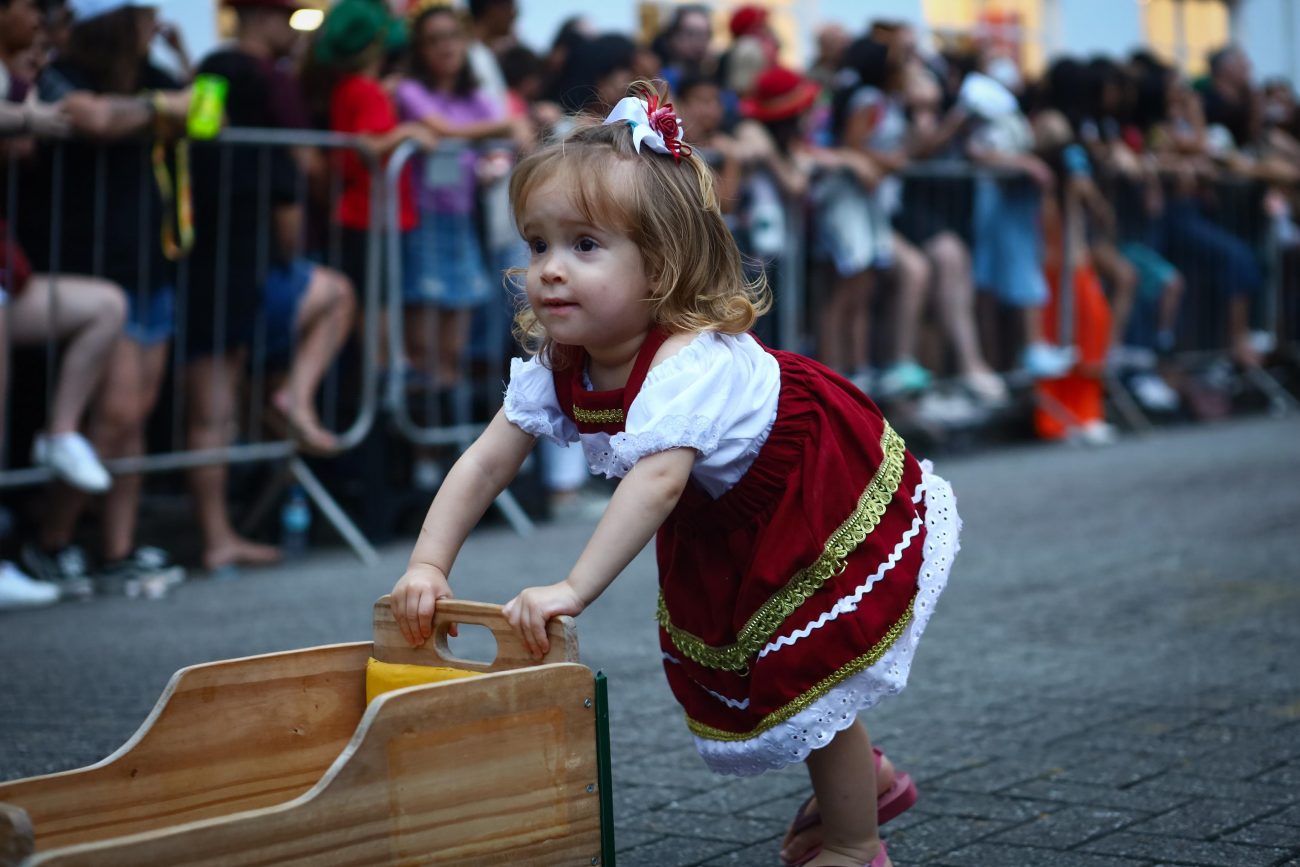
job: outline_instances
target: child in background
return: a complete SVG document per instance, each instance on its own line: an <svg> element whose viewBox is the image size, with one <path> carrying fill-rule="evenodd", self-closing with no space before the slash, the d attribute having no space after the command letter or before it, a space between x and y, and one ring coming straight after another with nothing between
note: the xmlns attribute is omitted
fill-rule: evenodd
<svg viewBox="0 0 1300 867"><path fill-rule="evenodd" d="M399 123L395 109L379 78L389 48L405 39L404 27L388 13L384 5L370 0L342 0L329 10L313 48L314 61L329 80L329 126L335 132L358 134L367 150L382 160L407 138L416 139L426 150L436 145L436 136L421 123ZM372 220L384 220L383 214L370 214L372 172L358 155L346 150L340 153L338 166L343 186L335 216L342 229L342 271L359 290L368 285L368 241ZM418 222L408 169L399 184L398 227L402 235L403 274L411 274L409 264L414 256L412 234Z"/></svg>
<svg viewBox="0 0 1300 867"><path fill-rule="evenodd" d="M972 72L963 80L956 109L972 116L975 125L967 146L969 156L976 164L1021 172L1021 178L978 177L975 188L973 264L977 289L994 293L1000 301L1020 311L1024 345L1019 365L1036 378L1059 376L1070 368L1074 354L1049 342L1044 331L1043 308L1049 297L1043 273L1043 241L1039 224L1042 194L1052 189L1052 171L1033 152L1033 133L1013 94L1002 82L981 72ZM1002 58L992 58L987 65L996 71Z"/></svg>
<svg viewBox="0 0 1300 867"><path fill-rule="evenodd" d="M720 215L711 172L681 139L681 124L651 90L637 88L600 124L589 124L520 163L510 185L517 221L531 252L518 331L534 358L514 363L503 409L450 471L432 504L406 572L392 592L392 609L406 639L415 647L429 639L437 600L451 597L448 575L465 538L541 437L583 444L592 471L623 479L585 550L563 582L525 589L505 606L505 615L532 655L547 650L546 622L557 614L577 615L599 596L647 543L655 537L660 576L659 623L666 675L706 764L719 773L748 775L806 760L817 801L801 807L802 851L782 853L788 861L817 867L890 864L878 831L878 788L894 773L883 760L878 778L870 740L856 713L903 689L918 640L947 581L960 527L950 486L911 456L872 402L847 381L805 356L766 349L746 332L769 304L765 285L745 283L737 249Z"/></svg>
<svg viewBox="0 0 1300 867"><path fill-rule="evenodd" d="M1054 342L1064 337L1059 331L1063 286L1069 284L1073 332L1071 340L1080 360L1063 376L1041 378L1036 384L1037 396L1034 417L1036 431L1042 439L1069 439L1086 445L1109 445L1117 439L1115 429L1105 421L1103 372L1112 337L1112 315L1092 257L1084 214L1095 188L1085 147L1074 141L1068 120L1057 111L1044 111L1036 118L1035 131L1040 151L1049 155L1056 174L1055 195L1047 197L1043 211L1045 246L1045 273L1051 292L1044 312L1043 335Z"/></svg>
<svg viewBox="0 0 1300 867"><path fill-rule="evenodd" d="M467 58L467 36L455 9L448 5L417 5L413 20L410 76L398 85L395 96L399 114L404 120L425 126L443 142L438 151L423 158L421 180L416 184L420 214L416 271L405 280L407 350L417 370L432 372L436 389L448 389L461 383L464 377L462 366L473 309L487 303L495 283L489 280L475 223L477 184L475 168L479 158L470 143L487 139L512 137L523 145L529 136L526 123L503 115L499 107L480 89Z"/></svg>

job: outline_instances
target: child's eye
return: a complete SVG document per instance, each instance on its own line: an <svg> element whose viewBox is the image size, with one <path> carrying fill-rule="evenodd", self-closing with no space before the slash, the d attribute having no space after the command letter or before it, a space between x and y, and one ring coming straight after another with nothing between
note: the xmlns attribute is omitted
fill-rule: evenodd
<svg viewBox="0 0 1300 867"><path fill-rule="evenodd" d="M588 237L583 237L576 244L576 249L580 252L591 252L597 249L598 245L594 240Z"/></svg>
<svg viewBox="0 0 1300 867"><path fill-rule="evenodd" d="M546 242L540 239L534 239L529 242L530 251L534 254L537 255L543 254L546 249Z"/></svg>

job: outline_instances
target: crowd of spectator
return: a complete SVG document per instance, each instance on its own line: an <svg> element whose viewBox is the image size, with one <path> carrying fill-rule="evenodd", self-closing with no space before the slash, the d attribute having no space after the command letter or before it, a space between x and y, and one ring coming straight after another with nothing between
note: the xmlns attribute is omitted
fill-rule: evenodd
<svg viewBox="0 0 1300 867"><path fill-rule="evenodd" d="M757 330L775 342L779 315L803 324L795 347L836 369L874 398L924 422L991 418L1026 391L1039 437L1103 444L1115 438L1103 406L1105 383L1122 381L1148 413L1177 413L1196 392L1174 354L1193 340L1244 370L1258 369L1271 348L1257 331L1269 278L1293 291L1295 255L1265 259L1266 245L1295 248L1299 234L1290 219L1300 179L1300 112L1288 82L1253 83L1248 56L1233 46L1213 54L1205 79L1192 82L1148 52L1119 58L1061 58L1030 82L1007 47L970 40L931 51L905 22L872 21L859 33L823 26L805 72L781 65L782 47L763 7L742 5L724 20L706 5L678 5L649 43L595 30L580 16L564 23L545 54L534 53L515 33L516 0L411 0L401 16L385 0L338 0L309 36L290 27L295 0L223 0L238 21L233 40L193 65L178 31L159 21L153 7L114 0L0 0L0 178L0 389L8 390L11 347L58 345L58 364L31 460L54 474L19 562L0 564L0 609L101 592L160 594L185 574L165 550L137 541L140 475L108 472L101 461L145 455L147 429L173 358L186 431L174 449L220 450L242 436L241 395L256 381L265 422L308 454L335 455L340 441L318 412L320 387L332 368L358 368L363 286L398 278L375 244L377 168L406 141L420 148L397 182L396 238L402 328L381 333L375 366L455 421L475 411L464 389L510 350L506 323L518 292L508 275L527 262L504 196L512 160L548 137L565 134L582 112L603 116L635 80L662 81L695 151L715 170L725 217L753 270L766 270L779 308ZM359 152L303 146L186 148L182 141L196 74L221 77L227 126L331 131L355 136ZM187 470L208 573L277 561L279 550L240 536L228 517L228 468L220 461ZM542 449L545 477L558 511L589 510L584 457L555 447ZM90 496L101 495L95 564L74 541ZM437 450L414 447L413 483L437 486ZM173 58L168 72L151 59L159 39ZM1059 299L1072 305L1069 334L1060 333Z"/></svg>

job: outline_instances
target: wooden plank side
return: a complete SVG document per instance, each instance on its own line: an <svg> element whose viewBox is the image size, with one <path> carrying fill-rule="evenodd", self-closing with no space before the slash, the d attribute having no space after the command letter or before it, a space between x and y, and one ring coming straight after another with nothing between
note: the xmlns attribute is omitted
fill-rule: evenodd
<svg viewBox="0 0 1300 867"><path fill-rule="evenodd" d="M391 612L388 596L383 596L374 605L374 638L375 658L383 662L408 664L441 665L480 671L499 671L529 667L551 663L579 661L577 634L572 618L567 616L554 617L548 624L549 650L542 660L533 659L501 613L503 607L493 604L456 600L443 600L435 609L433 636L419 648L413 648L405 642ZM448 644L447 630L454 624L467 624L484 626L491 631L497 646L497 657L489 664L460 659L454 656Z"/></svg>
<svg viewBox="0 0 1300 867"><path fill-rule="evenodd" d="M564 663L404 689L382 696L370 706L351 743L316 787L291 803L121 839L37 854L30 867L144 867L148 865L323 865L524 865L589 864L600 852L599 814L592 673L583 666Z"/></svg>
<svg viewBox="0 0 1300 867"><path fill-rule="evenodd" d="M148 719L126 745L105 760L87 768L0 784L0 801L24 808L33 822L37 851L124 835L286 802L311 789L348 744L364 711L364 669L372 646L368 642L324 647L193 666L176 673Z"/></svg>

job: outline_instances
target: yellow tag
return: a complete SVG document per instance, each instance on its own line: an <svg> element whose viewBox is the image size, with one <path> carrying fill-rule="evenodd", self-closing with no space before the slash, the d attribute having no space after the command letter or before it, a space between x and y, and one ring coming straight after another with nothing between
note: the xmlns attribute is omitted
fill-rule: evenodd
<svg viewBox="0 0 1300 867"><path fill-rule="evenodd" d="M368 706L378 695L394 690L412 686L440 682L477 676L481 673L448 667L384 663L369 657L366 670L366 701Z"/></svg>

